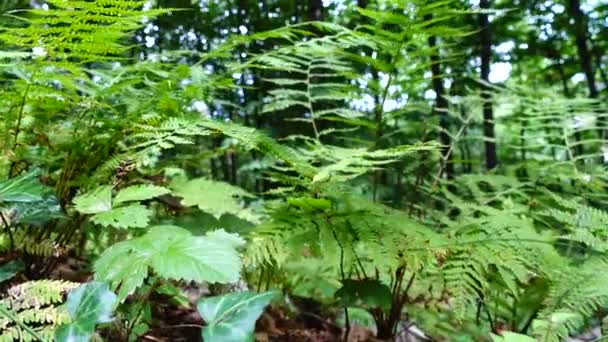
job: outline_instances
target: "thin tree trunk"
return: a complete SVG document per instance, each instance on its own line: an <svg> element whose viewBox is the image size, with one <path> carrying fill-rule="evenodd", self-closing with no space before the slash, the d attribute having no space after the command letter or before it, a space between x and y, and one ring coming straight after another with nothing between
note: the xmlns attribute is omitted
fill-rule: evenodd
<svg viewBox="0 0 608 342"><path fill-rule="evenodd" d="M496 148L494 120L492 98L491 92L489 88L485 86L482 93L483 105L483 129L485 145L486 167L489 170L495 168L498 162ZM491 46L492 38L491 27L487 13L483 13L479 15L481 51L480 55L481 59L481 77L483 81L489 83L490 66L492 54ZM486 10L490 9L490 4L491 0L480 0L480 9Z"/></svg>
<svg viewBox="0 0 608 342"><path fill-rule="evenodd" d="M442 167L445 174L448 179L452 179L454 176L454 168L451 155L451 141L449 133L448 112L448 103L445 97L445 90L441 73L440 54L437 44L437 36L430 36L428 39L428 43L431 50L431 60L432 82L433 89L436 95L436 101L433 110L433 114L439 116L439 122L440 128L439 139L442 146L441 150L444 164ZM432 15L427 15L425 20L432 20Z"/></svg>
<svg viewBox="0 0 608 342"><path fill-rule="evenodd" d="M589 97L595 99L599 95L596 83L591 52L587 44L588 29L587 24L587 19L581 8L580 0L568 0L568 12L570 17L574 22L573 28L579 61L581 67L585 75L589 94ZM605 137L605 120L600 116L597 121L598 123L598 134L601 140Z"/></svg>
<svg viewBox="0 0 608 342"><path fill-rule="evenodd" d="M309 0L308 5L309 3L308 10L308 19L311 21L318 21L323 20L323 1L321 0Z"/></svg>
<svg viewBox="0 0 608 342"><path fill-rule="evenodd" d="M571 92L568 86L568 82L567 78L562 62L558 60L556 65L558 69L562 83L562 87L563 95L567 98L571 98ZM576 145L574 150L576 156L583 155L584 151L582 143L582 136L580 131L575 131L575 141ZM552 145L552 155L555 160L555 151Z"/></svg>
<svg viewBox="0 0 608 342"><path fill-rule="evenodd" d="M574 23L573 27L579 60L582 69L586 77L587 85L590 98L598 98L598 93L592 61L592 57L587 42L588 31L586 18L580 7L580 0L569 0L568 3L569 14Z"/></svg>
<svg viewBox="0 0 608 342"><path fill-rule="evenodd" d="M599 73L603 83L607 86L608 86L608 76L605 71L602 67L602 59L603 55L601 50L596 48L593 54L595 58L595 66Z"/></svg>
<svg viewBox="0 0 608 342"><path fill-rule="evenodd" d="M464 157L464 161L463 166L464 173L472 173L473 168L472 161L472 155L470 146L468 142L468 127L465 127L461 140L464 140L463 152L462 153ZM459 104L460 116L462 120L465 120L467 114L466 109L464 104Z"/></svg>

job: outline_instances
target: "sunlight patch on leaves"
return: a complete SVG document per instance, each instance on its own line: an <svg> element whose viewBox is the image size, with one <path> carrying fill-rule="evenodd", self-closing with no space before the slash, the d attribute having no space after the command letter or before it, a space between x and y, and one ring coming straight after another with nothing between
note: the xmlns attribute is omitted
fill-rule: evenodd
<svg viewBox="0 0 608 342"><path fill-rule="evenodd" d="M170 190L160 186L145 184L147 185L136 185L125 188L118 192L114 199L115 204L126 202L135 201L142 201L147 200L164 195L170 193Z"/></svg>
<svg viewBox="0 0 608 342"><path fill-rule="evenodd" d="M112 209L112 187L108 185L109 186L102 186L98 187L93 190L78 196L73 201L76 210L84 214L94 214L106 212Z"/></svg>
<svg viewBox="0 0 608 342"><path fill-rule="evenodd" d="M179 180L174 181L171 185L174 195L182 198L182 204L186 206L196 206L201 210L209 213L218 218L227 213L238 215L241 210L243 210L243 206L238 198L249 197L253 196L241 188L226 183L214 181L203 178L199 178L187 181Z"/></svg>

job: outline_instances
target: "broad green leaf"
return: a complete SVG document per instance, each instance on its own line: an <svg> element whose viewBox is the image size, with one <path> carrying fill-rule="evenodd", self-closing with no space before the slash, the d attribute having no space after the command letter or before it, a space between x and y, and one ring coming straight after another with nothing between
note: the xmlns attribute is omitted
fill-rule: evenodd
<svg viewBox="0 0 608 342"><path fill-rule="evenodd" d="M116 244L107 249L96 262L94 267L96 278L110 282L113 288L120 287L119 296L121 301L143 283L148 274L148 267L152 268L159 277L201 282L222 283L236 282L240 278L241 260L236 249L238 239L234 235L226 233L210 234L210 236L193 236L188 230L174 226L158 226L152 228L143 236Z"/></svg>
<svg viewBox="0 0 608 342"><path fill-rule="evenodd" d="M99 213L106 212L112 209L112 186L100 186L93 190L84 194L77 196L73 201L76 210L81 213L86 214L95 214Z"/></svg>
<svg viewBox="0 0 608 342"><path fill-rule="evenodd" d="M27 224L40 225L45 223L54 218L58 218L62 217L62 209L56 197L49 195L39 201L29 203L21 202L16 202L12 204L10 208L16 212L16 218L14 222L18 222L22 224Z"/></svg>
<svg viewBox="0 0 608 342"><path fill-rule="evenodd" d="M67 309L72 319L71 324L63 325L56 331L56 340L59 342L88 341L95 329L96 324L103 323L107 323L112 321L111 314L117 298L115 294L109 290L108 285L102 282L92 282L83 285L71 291L68 296L67 301Z"/></svg>
<svg viewBox="0 0 608 342"><path fill-rule="evenodd" d="M93 332L91 331L84 330L83 327L73 324L65 324L58 327L55 336L55 341L60 342L86 342L90 341Z"/></svg>
<svg viewBox="0 0 608 342"><path fill-rule="evenodd" d="M149 223L149 219L153 212L151 210L140 204L132 204L124 207L116 208L97 214L91 217L92 222L106 227L111 226L118 228L143 228L147 227Z"/></svg>
<svg viewBox="0 0 608 342"><path fill-rule="evenodd" d="M94 264L95 272L95 278L109 282L112 289L118 289L118 299L120 303L125 299L143 284L148 275L148 269L147 260L134 252L131 240L118 243L108 248Z"/></svg>
<svg viewBox="0 0 608 342"><path fill-rule="evenodd" d="M243 208L241 201L237 198L250 197L251 195L242 189L226 183L209 180L202 178L188 180L190 181L177 180L172 184L173 194L182 198L182 204L186 206L197 206L199 209L214 215L218 219L223 213L231 213L237 215Z"/></svg>
<svg viewBox="0 0 608 342"><path fill-rule="evenodd" d="M496 335L492 334L492 338L493 342L534 342L537 340L529 336L512 332L506 331L501 333L501 335Z"/></svg>
<svg viewBox="0 0 608 342"><path fill-rule="evenodd" d="M372 308L380 308L384 310L389 310L392 303L392 297L390 288L379 281L375 280L345 280L342 287L335 293L335 297L339 299L343 306L362 306Z"/></svg>
<svg viewBox="0 0 608 342"><path fill-rule="evenodd" d="M257 320L271 300L277 296L277 292L272 291L263 293L245 292L232 293L221 296L200 299L197 304L197 309L207 324L203 329L202 333L204 341L215 342L239 342L254 341L254 332L255 324Z"/></svg>
<svg viewBox="0 0 608 342"><path fill-rule="evenodd" d="M150 199L170 193L169 189L160 186L152 185L134 185L121 190L114 198L114 204L132 201L141 201Z"/></svg>
<svg viewBox="0 0 608 342"><path fill-rule="evenodd" d="M216 241L221 243L225 243L235 248L241 247L245 245L245 241L243 238L236 234L227 233L224 229L220 229L207 233L206 236L207 238L212 239Z"/></svg>
<svg viewBox="0 0 608 342"><path fill-rule="evenodd" d="M41 201L48 195L49 190L42 184L41 184L37 178L38 174L35 172L21 175L17 177L2 181L0 181L0 202L18 202L29 203Z"/></svg>
<svg viewBox="0 0 608 342"><path fill-rule="evenodd" d="M20 260L12 260L0 266L0 282L13 278L17 273L21 272L24 268L24 263Z"/></svg>

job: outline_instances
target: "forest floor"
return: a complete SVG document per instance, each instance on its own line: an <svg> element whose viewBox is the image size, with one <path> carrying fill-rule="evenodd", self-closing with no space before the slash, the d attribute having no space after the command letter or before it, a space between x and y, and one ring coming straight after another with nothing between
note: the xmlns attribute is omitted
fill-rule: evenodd
<svg viewBox="0 0 608 342"><path fill-rule="evenodd" d="M256 327L256 342L335 342L343 340L344 329L340 327L335 323L333 318L325 315L318 310L312 312L288 313L281 308L270 306L257 322ZM184 289L188 295L190 303L189 307L179 306L173 303L169 297L160 294L156 294L150 298L153 319L151 329L140 337L138 341L169 342L195 342L202 341L201 330L204 324L195 307L196 300L202 296L209 294L208 289L192 286ZM88 271L86 261L76 258L67 257L57 261L50 273L50 278L82 282L92 280L92 273ZM374 338L374 333L368 329L356 325L351 327L348 342L381 342ZM596 341L602 336L599 328L595 328L575 338L571 338L566 342L585 342ZM396 338L394 342L420 342L429 341L417 335L406 331Z"/></svg>

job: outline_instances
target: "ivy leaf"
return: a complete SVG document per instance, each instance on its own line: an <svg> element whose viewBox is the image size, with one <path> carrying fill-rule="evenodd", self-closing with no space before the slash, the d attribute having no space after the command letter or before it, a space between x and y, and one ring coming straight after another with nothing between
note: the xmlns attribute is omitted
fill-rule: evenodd
<svg viewBox="0 0 608 342"><path fill-rule="evenodd" d="M114 202L115 204L132 201L141 201L150 199L170 193L169 189L160 186L152 185L134 185L121 190L114 198Z"/></svg>
<svg viewBox="0 0 608 342"><path fill-rule="evenodd" d="M204 341L216 342L214 341L229 342L254 341L254 330L256 321L273 298L277 296L277 292L272 291L263 293L245 292L232 293L220 296L205 298L198 301L197 308L203 319L207 322L207 326L203 327L202 332Z"/></svg>
<svg viewBox="0 0 608 342"><path fill-rule="evenodd" d="M49 188L39 182L37 178L39 172L33 172L0 182L0 202L3 206L3 210L4 220L13 223L38 224L47 222L50 219L60 217L61 208L57 199L51 192ZM0 222L1 226L5 222Z"/></svg>
<svg viewBox="0 0 608 342"><path fill-rule="evenodd" d="M25 267L24 263L20 260L12 260L0 266L0 283L4 281L12 278L18 273L22 271Z"/></svg>
<svg viewBox="0 0 608 342"><path fill-rule="evenodd" d="M21 202L19 203L14 203L10 208L16 212L16 218L14 222L18 222L24 224L42 225L43 224L54 218L60 218L62 210L58 200L55 196L46 196L45 198L39 201L28 203Z"/></svg>
<svg viewBox="0 0 608 342"><path fill-rule="evenodd" d="M2 181L0 181L0 202L15 202L28 203L42 201L46 197L49 192L48 188L41 184L37 178L38 174L36 171L31 173L24 174L17 177Z"/></svg>
<svg viewBox="0 0 608 342"><path fill-rule="evenodd" d="M67 309L72 319L72 323L63 325L58 328L56 334L56 341L60 342L85 341L89 340L95 329L96 324L103 323L107 323L112 321L111 315L117 297L114 293L110 291L107 284L100 282L92 282L81 286L71 291L68 296L67 303Z"/></svg>
<svg viewBox="0 0 608 342"><path fill-rule="evenodd" d="M149 223L149 219L152 214L151 210L140 204L132 204L127 206L113 209L112 210L96 214L92 218L92 222L106 227L111 226L118 228L143 228L147 227Z"/></svg>
<svg viewBox="0 0 608 342"><path fill-rule="evenodd" d="M91 191L81 195L77 196L73 201L76 210L81 213L86 214L95 214L99 213L106 212L112 209L112 187L108 185L109 186L101 186Z"/></svg>
<svg viewBox="0 0 608 342"><path fill-rule="evenodd" d="M241 260L236 249L236 237L224 232L223 238L204 236L194 236L186 229L175 226L158 226L150 229L145 235L126 241L114 245L105 251L95 263L94 268L97 279L108 281L115 288L120 287L119 296L121 301L136 290L143 282L148 275L148 268L152 268L158 276L165 278L178 279L201 282L222 283L236 282L240 278Z"/></svg>
<svg viewBox="0 0 608 342"><path fill-rule="evenodd" d="M173 181L172 187L174 195L182 198L182 204L185 206L197 206L199 209L214 215L218 219L223 213L231 213L237 215L243 208L237 197L252 197L252 195L240 188L226 183L208 180L203 178L188 180L190 181L179 180Z"/></svg>

